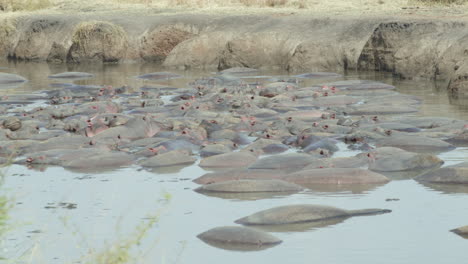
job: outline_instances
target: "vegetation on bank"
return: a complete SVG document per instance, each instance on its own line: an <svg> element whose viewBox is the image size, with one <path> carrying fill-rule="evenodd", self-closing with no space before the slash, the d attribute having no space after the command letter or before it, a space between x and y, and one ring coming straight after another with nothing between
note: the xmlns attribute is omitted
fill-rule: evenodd
<svg viewBox="0 0 468 264"><path fill-rule="evenodd" d="M0 0L0 11L30 11L55 7L66 8L69 6L80 6L78 7L100 5L106 9L111 9L117 5L144 5L154 7L168 8L177 7L204 8L246 7L261 8L282 8L305 9L315 10L317 8L325 10L329 7L346 9L350 8L355 9L366 9L370 7L386 9L394 7L415 6L435 6L459 4L467 4L468 0L331 0L327 1L307 0Z"/></svg>

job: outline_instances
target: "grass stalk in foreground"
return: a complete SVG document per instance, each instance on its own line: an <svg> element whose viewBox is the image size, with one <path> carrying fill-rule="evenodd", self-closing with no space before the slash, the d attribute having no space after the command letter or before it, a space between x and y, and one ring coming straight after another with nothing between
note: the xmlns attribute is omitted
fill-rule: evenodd
<svg viewBox="0 0 468 264"><path fill-rule="evenodd" d="M138 248L142 242L143 239L148 233L158 222L161 215L167 207L169 202L171 199L171 195L165 192L163 200L163 208L153 215L148 216L145 221L140 223L135 229L132 234L125 238L120 239L109 245L106 245L105 248L97 252L92 252L84 258L84 263L89 264L101 263L110 264L142 263L141 256L135 256L131 253Z"/></svg>

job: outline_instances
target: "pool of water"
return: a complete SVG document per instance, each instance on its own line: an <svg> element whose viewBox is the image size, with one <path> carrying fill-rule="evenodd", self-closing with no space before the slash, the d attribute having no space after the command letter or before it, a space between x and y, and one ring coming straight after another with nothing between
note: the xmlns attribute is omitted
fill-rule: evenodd
<svg viewBox="0 0 468 264"><path fill-rule="evenodd" d="M331 263L461 263L465 261L468 241L450 232L454 228L468 224L468 188L445 188L441 186L424 186L411 179L392 181L384 185L335 190L315 189L291 195L256 197L245 195L233 195L225 197L206 196L193 191L198 185L191 181L207 172L196 165L171 173L152 172L132 167L106 173L94 174L71 172L60 167L49 167L42 170L32 170L15 164L4 170L5 178L0 194L7 195L14 206L9 212L10 218L9 232L2 238L0 255L8 258L7 263L96 263L105 248L125 247L134 243L139 231L146 233L137 247L132 247L129 252L133 258L129 263ZM282 244L265 250L244 252L225 250L209 246L195 236L216 226L234 225L234 220L264 209L276 206L303 203L320 204L349 209L372 208L390 208L393 213L374 216L355 217L323 226L304 225L284 230L269 230L274 235L283 240ZM46 77L51 74L66 71L84 71L96 74L94 78L77 82L81 84L110 85L118 86L127 85L135 89L154 82L139 80L133 76L162 70L150 65L131 64L96 66L87 65L54 66L38 63L13 64L4 62L0 67L8 67L3 71L22 75L31 80L25 85L11 89L0 90L0 96L16 93L29 93L47 89L52 81ZM466 119L468 111L463 105L450 103L446 93L431 82L397 80L385 74L367 73L348 73L345 79L374 79L396 85L399 92L419 96L424 99L420 112L412 115L443 116ZM182 87L195 78L206 75L211 72L176 72L185 76L180 79L160 81L156 84ZM458 148L439 155L448 165L466 161L468 148ZM342 150L336 155L349 156L355 153ZM282 75L282 72L265 72L264 75ZM157 219L149 229L144 226L153 219ZM326 81L322 79L302 84L307 85Z"/></svg>

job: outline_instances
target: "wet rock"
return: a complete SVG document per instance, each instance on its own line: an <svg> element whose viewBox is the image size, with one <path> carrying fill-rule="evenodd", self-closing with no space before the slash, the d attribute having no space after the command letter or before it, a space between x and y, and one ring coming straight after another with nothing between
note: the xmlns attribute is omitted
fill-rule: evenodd
<svg viewBox="0 0 468 264"><path fill-rule="evenodd" d="M227 181L240 180L251 179L266 180L279 179L286 175L286 173L282 171L278 170L266 170L256 169L252 170L248 169L234 169L230 170L226 170L219 172L214 172L205 174L198 178L192 181L198 184L212 184Z"/></svg>
<svg viewBox="0 0 468 264"><path fill-rule="evenodd" d="M99 61L100 62L117 62L125 58L128 46L127 34L122 27L105 21L92 21L90 22L83 22L77 25L74 31L72 39L72 44L69 51L67 59L68 62Z"/></svg>
<svg viewBox="0 0 468 264"><path fill-rule="evenodd" d="M329 220L335 218L347 218L353 216L382 214L391 212L391 210L385 209L372 209L350 210L346 210L329 206L305 204L300 204L294 205L281 206L261 211L235 221L235 223L246 225L277 225L299 223L304 223L308 222Z"/></svg>
<svg viewBox="0 0 468 264"><path fill-rule="evenodd" d="M210 245L221 248L231 250L249 251L260 250L273 246L282 242L281 240L265 232L250 228L235 226L225 226L214 228L200 234L197 237Z"/></svg>
<svg viewBox="0 0 468 264"><path fill-rule="evenodd" d="M289 154L281 154L263 158L252 164L248 169L264 169L285 170L299 170L306 166L315 160L315 158L309 154L295 153L291 153Z"/></svg>
<svg viewBox="0 0 468 264"><path fill-rule="evenodd" d="M233 152L231 153L227 153L208 157L201 160L199 166L205 168L238 168L247 167L254 163L257 159L257 157L249 153L243 152Z"/></svg>
<svg viewBox="0 0 468 264"><path fill-rule="evenodd" d="M358 168L321 168L319 169L311 169L298 171L281 178L286 181L295 183L306 187L318 184L342 185L361 184L377 184L389 182L389 179L383 175L371 171Z"/></svg>
<svg viewBox="0 0 468 264"><path fill-rule="evenodd" d="M204 185L194 190L200 192L228 192L233 193L256 192L297 192L303 190L304 188L298 185L279 180L241 180L227 181Z"/></svg>
<svg viewBox="0 0 468 264"><path fill-rule="evenodd" d="M174 166L189 165L194 163L194 162L198 159L194 157L183 151L178 151L174 150L176 151L172 151L157 155L153 157L147 159L140 162L140 165L144 167L165 167Z"/></svg>

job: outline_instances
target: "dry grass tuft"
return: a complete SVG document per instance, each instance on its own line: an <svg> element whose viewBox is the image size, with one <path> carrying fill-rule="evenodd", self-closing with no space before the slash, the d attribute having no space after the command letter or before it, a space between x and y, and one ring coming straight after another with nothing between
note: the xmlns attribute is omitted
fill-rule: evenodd
<svg viewBox="0 0 468 264"><path fill-rule="evenodd" d="M443 5L460 4L466 4L468 1L466 0L420 0L418 1L424 4L434 5L433 4L439 5Z"/></svg>
<svg viewBox="0 0 468 264"><path fill-rule="evenodd" d="M30 11L47 8L52 6L52 1L50 0L0 0L0 10L3 11Z"/></svg>

